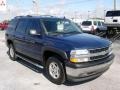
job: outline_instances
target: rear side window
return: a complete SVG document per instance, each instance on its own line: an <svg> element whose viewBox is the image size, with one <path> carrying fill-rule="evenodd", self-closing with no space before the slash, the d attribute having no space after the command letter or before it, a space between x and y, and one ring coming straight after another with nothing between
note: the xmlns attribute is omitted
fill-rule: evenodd
<svg viewBox="0 0 120 90"><path fill-rule="evenodd" d="M94 21L94 25L97 25L97 21Z"/></svg>
<svg viewBox="0 0 120 90"><path fill-rule="evenodd" d="M106 15L106 17L111 17L120 16L120 11L108 11Z"/></svg>
<svg viewBox="0 0 120 90"><path fill-rule="evenodd" d="M82 24L84 26L88 26L92 25L92 22L90 21L83 21Z"/></svg>
<svg viewBox="0 0 120 90"><path fill-rule="evenodd" d="M102 26L105 26L105 23L103 22L101 22Z"/></svg>
<svg viewBox="0 0 120 90"><path fill-rule="evenodd" d="M101 26L101 22L99 20L98 22L98 26Z"/></svg>
<svg viewBox="0 0 120 90"><path fill-rule="evenodd" d="M18 22L18 19L15 19L11 20L8 26L8 30L15 30L16 26Z"/></svg>
<svg viewBox="0 0 120 90"><path fill-rule="evenodd" d="M25 33L28 21L27 19L21 19L18 24L16 30L16 32L23 34Z"/></svg>

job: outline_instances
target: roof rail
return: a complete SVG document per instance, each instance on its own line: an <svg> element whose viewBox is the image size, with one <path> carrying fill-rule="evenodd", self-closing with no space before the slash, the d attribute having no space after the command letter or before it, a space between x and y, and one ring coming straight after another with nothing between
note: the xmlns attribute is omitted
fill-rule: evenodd
<svg viewBox="0 0 120 90"><path fill-rule="evenodd" d="M29 17L35 16L46 17L54 17L56 16L48 15L38 15L32 14L34 15L26 15Z"/></svg>
<svg viewBox="0 0 120 90"><path fill-rule="evenodd" d="M24 16L22 16L17 16L14 18L20 18Z"/></svg>
<svg viewBox="0 0 120 90"><path fill-rule="evenodd" d="M54 17L56 16L48 15L39 15L42 17Z"/></svg>
<svg viewBox="0 0 120 90"><path fill-rule="evenodd" d="M27 15L28 17L32 17L32 15Z"/></svg>

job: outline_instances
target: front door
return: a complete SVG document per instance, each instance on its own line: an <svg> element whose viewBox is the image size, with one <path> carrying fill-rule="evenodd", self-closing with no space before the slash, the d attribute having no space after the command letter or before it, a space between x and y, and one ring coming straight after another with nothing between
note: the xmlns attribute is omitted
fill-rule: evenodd
<svg viewBox="0 0 120 90"><path fill-rule="evenodd" d="M26 33L25 40L26 41L25 45L27 49L26 48L27 52L26 50L27 54L27 56L28 56L34 59L41 60L41 49L43 45L43 41L41 31L42 33L42 30L40 24L40 20L36 19L32 19L34 20L30 19L29 22ZM30 34L31 29L32 30L34 30L38 33L35 35Z"/></svg>

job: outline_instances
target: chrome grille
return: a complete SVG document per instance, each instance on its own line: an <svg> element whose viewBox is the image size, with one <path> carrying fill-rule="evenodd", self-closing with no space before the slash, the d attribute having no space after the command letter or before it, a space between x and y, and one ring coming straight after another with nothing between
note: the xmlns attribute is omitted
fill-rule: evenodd
<svg viewBox="0 0 120 90"><path fill-rule="evenodd" d="M91 57L90 58L91 61L97 60L104 59L108 57L110 52L109 51L109 47L105 47L107 48L96 49L94 50L90 50Z"/></svg>
<svg viewBox="0 0 120 90"><path fill-rule="evenodd" d="M105 47L107 48L96 49L94 50L90 50L90 52L91 54L96 53L97 53L109 50L109 47Z"/></svg>

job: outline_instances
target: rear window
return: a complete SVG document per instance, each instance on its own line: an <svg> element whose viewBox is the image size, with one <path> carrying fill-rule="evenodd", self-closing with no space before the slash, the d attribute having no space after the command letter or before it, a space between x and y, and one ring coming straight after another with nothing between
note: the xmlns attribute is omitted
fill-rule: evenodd
<svg viewBox="0 0 120 90"><path fill-rule="evenodd" d="M108 11L106 15L106 17L111 17L120 16L120 11Z"/></svg>
<svg viewBox="0 0 120 90"><path fill-rule="evenodd" d="M92 22L90 21L83 21L82 24L84 26L88 26L92 25Z"/></svg>

